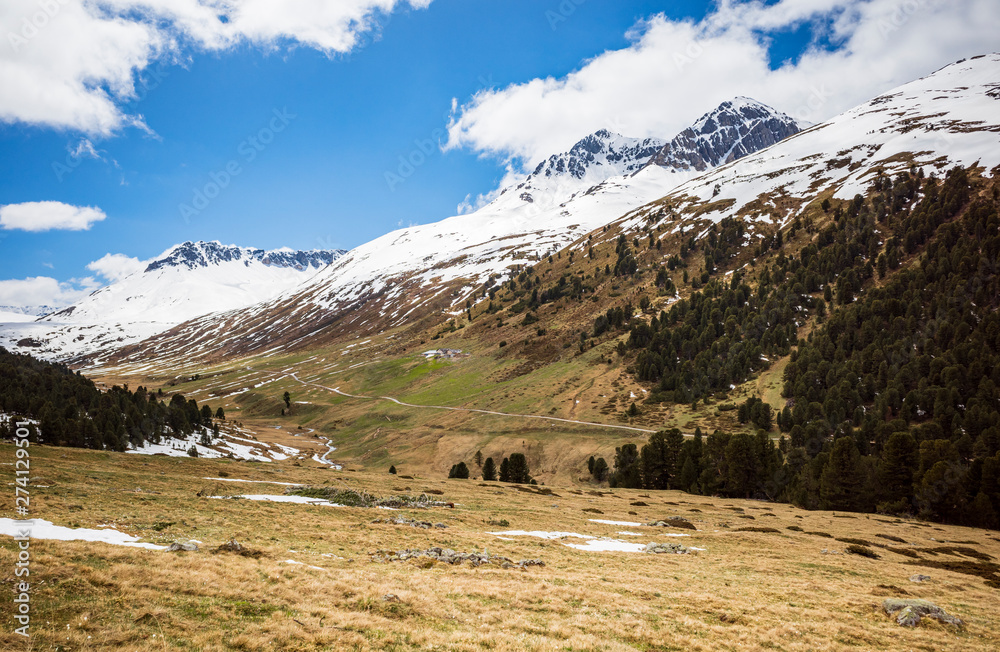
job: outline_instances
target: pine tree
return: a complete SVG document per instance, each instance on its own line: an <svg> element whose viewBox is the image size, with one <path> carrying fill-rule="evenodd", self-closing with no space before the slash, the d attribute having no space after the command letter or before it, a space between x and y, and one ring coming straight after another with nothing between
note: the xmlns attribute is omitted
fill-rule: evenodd
<svg viewBox="0 0 1000 652"><path fill-rule="evenodd" d="M396 475L397 473L396 467L393 465L391 465L388 471L389 475L390 474Z"/></svg>
<svg viewBox="0 0 1000 652"><path fill-rule="evenodd" d="M863 479L859 453L853 437L839 437L834 443L829 459L821 473L819 491L822 509L853 511L860 507Z"/></svg>
<svg viewBox="0 0 1000 652"><path fill-rule="evenodd" d="M491 456L484 461L482 468L482 479L485 481L496 481L496 470L494 461Z"/></svg>
<svg viewBox="0 0 1000 652"><path fill-rule="evenodd" d="M606 480L608 476L609 468L605 459L602 456L595 461L593 470L591 474L594 480L598 482L602 482Z"/></svg>
<svg viewBox="0 0 1000 652"><path fill-rule="evenodd" d="M635 488L641 488L642 484L639 452L635 444L626 444L616 449L615 464L615 470L609 478L610 487Z"/></svg>
<svg viewBox="0 0 1000 652"><path fill-rule="evenodd" d="M891 435L884 447L876 472L876 482L879 492L880 499L889 503L911 502L913 493L913 475L917 465L917 444L913 436L908 432L896 432Z"/></svg>
<svg viewBox="0 0 1000 652"><path fill-rule="evenodd" d="M481 468L483 464L483 455L481 450L477 450L474 456L474 461L477 466Z"/></svg>
<svg viewBox="0 0 1000 652"><path fill-rule="evenodd" d="M470 475L469 470L465 462L460 462L453 466L449 473L449 479L468 479Z"/></svg>
<svg viewBox="0 0 1000 652"><path fill-rule="evenodd" d="M511 482L510 464L509 459L510 458L504 457L500 465L499 472L499 482Z"/></svg>
<svg viewBox="0 0 1000 652"><path fill-rule="evenodd" d="M526 484L530 483L531 479L526 458L523 453L512 453L509 459L509 466L510 482Z"/></svg>

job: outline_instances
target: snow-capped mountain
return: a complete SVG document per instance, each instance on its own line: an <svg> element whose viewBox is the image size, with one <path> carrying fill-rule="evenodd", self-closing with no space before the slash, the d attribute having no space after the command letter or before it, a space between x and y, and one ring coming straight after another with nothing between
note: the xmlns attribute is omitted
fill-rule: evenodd
<svg viewBox="0 0 1000 652"><path fill-rule="evenodd" d="M576 241L593 230L657 198L699 172L688 162L681 168L646 164L669 143L654 139L638 140L600 131L578 142L570 151L544 160L524 181L506 189L493 202L473 213L396 231L354 249L303 286L276 299L250 308L204 316L145 343L134 354L134 360L155 354L169 356L183 350L186 357L234 354L271 348L276 344L291 346L310 338L383 330L474 300L485 282L515 266L529 264ZM765 140L757 123L769 124L755 113L742 128L732 128L733 120L727 118L723 128L715 129L715 144L723 147L726 135L734 137L725 151L744 151ZM710 115L736 115L722 106ZM752 105L748 100L737 100L726 105ZM789 127L781 121L782 134Z"/></svg>
<svg viewBox="0 0 1000 652"><path fill-rule="evenodd" d="M96 291L74 304L29 323L0 327L0 345L46 357L64 359L141 340L190 319L213 312L236 309L271 299L304 282L343 255L344 251L295 251L288 249L269 251L210 242L185 242L146 262L143 269Z"/></svg>
<svg viewBox="0 0 1000 652"><path fill-rule="evenodd" d="M679 134L650 158L648 164L677 169L702 171L734 161L754 152L764 149L796 133L806 126L798 123L791 117L755 100L744 97L736 97L703 116L693 125Z"/></svg>
<svg viewBox="0 0 1000 652"><path fill-rule="evenodd" d="M830 192L834 198L849 199L865 191L879 174L892 175L914 165L940 177L950 166L978 166L988 176L1000 171L1000 54L989 54L951 64L934 73L890 91L829 120L790 137L775 146L714 169L675 188L663 201L671 203L679 214L694 214L700 219L718 221L727 216L736 216L785 224L821 193ZM635 228L660 208L656 205L636 210L626 221L625 228Z"/></svg>

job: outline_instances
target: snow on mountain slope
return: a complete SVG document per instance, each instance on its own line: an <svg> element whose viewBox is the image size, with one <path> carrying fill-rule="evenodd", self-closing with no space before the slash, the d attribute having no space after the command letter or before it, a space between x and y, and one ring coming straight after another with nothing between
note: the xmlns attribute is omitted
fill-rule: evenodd
<svg viewBox="0 0 1000 652"><path fill-rule="evenodd" d="M811 200L826 190L842 200L864 192L880 172L890 175L916 164L927 174L942 175L949 167L979 165L986 174L997 174L1000 163L1000 54L990 54L952 64L930 75L897 88L828 121L792 136L775 146L713 170L674 189L665 200L682 213L697 212L699 217L717 221L727 216L738 215L781 223L789 222ZM640 209L626 222L626 229L634 228L659 207L653 206Z"/></svg>
<svg viewBox="0 0 1000 652"><path fill-rule="evenodd" d="M0 307L0 324L9 323L21 323L34 321L37 317L37 315L30 314L12 309L6 306L4 307Z"/></svg>
<svg viewBox="0 0 1000 652"><path fill-rule="evenodd" d="M0 326L0 346L48 358L67 359L96 350L141 340L195 317L221 310L231 310L271 299L302 283L341 256L343 251L272 251L225 245L215 242L186 242L168 250L148 263L144 269L99 290L70 306L29 323Z"/></svg>
<svg viewBox="0 0 1000 652"><path fill-rule="evenodd" d="M548 158L520 184L509 188L490 204L471 214L456 216L434 223L395 231L352 250L305 285L271 302L196 319L127 353L124 359L135 361L153 357L234 355L276 346L291 346L311 337L385 330L474 300L491 276L506 273L510 268L531 263L570 244L599 227L667 193L672 188L700 173L694 165L686 164L684 169L645 164L666 146L663 141L630 139L602 130L580 141L567 153ZM730 128L736 119L731 107L743 104L764 107L747 100L736 100L707 115L724 115L725 128L708 129L706 117L699 128L704 134L719 133L713 142L722 148L728 135L735 139L725 147L727 152L749 148L766 139L744 139L744 134L761 132L752 125L760 116L749 117L744 129ZM765 107L769 115L781 115Z"/></svg>

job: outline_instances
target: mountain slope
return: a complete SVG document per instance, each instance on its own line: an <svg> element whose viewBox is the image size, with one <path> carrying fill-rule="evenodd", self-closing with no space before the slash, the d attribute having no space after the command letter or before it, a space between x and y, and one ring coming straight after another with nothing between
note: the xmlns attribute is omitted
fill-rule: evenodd
<svg viewBox="0 0 1000 652"><path fill-rule="evenodd" d="M954 165L967 166L978 165L990 173L1000 162L1000 54L991 54L952 64L928 76L899 87L826 122L793 135L776 146L719 167L674 188L661 204L638 212L625 228L632 229L668 203L682 214L697 214L716 222L727 216L738 215L769 222L787 222L823 190L835 198L850 199L864 190L881 174L890 174L918 165L928 174L939 173Z"/></svg>
<svg viewBox="0 0 1000 652"><path fill-rule="evenodd" d="M515 268L528 265L564 247L590 231L658 197L698 173L697 166L685 162L684 168L645 164L668 144L654 139L638 140L600 131L578 142L570 151L544 160L524 181L503 191L493 202L474 213L393 232L354 249L294 293L251 308L203 317L129 354L129 359L139 360L148 355L229 355L275 347L298 345L307 338L374 332L413 323L444 311L461 311L465 304L483 300L489 283ZM781 114L746 99L727 103L701 120L698 127L706 142L735 153L781 137L791 128ZM758 113L746 115L743 128L734 127L740 115L732 106L755 106ZM760 134L774 124L779 130L767 137ZM774 119L760 121L764 112Z"/></svg>
<svg viewBox="0 0 1000 652"><path fill-rule="evenodd" d="M343 251L267 251L212 242L186 242L170 249L147 263L145 268L95 292L74 304L31 322L0 327L0 344L12 350L57 359L66 359L144 339L192 318L219 310L234 309L272 298L300 284L339 258Z"/></svg>

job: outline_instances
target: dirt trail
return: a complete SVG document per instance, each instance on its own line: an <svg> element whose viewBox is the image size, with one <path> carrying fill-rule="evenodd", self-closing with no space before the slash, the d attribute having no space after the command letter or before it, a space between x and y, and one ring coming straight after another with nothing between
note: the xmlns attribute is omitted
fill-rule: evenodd
<svg viewBox="0 0 1000 652"><path fill-rule="evenodd" d="M452 411L483 414L507 417L552 421L592 427L624 430L652 434L655 430L627 426L603 424L555 417L510 413L479 409L443 406L410 404L389 396L368 396L354 395L341 391L339 387L335 388L328 387L300 379L292 372L289 376L301 384L318 388L346 397L365 400L387 400L401 406L419 409L427 409Z"/></svg>

